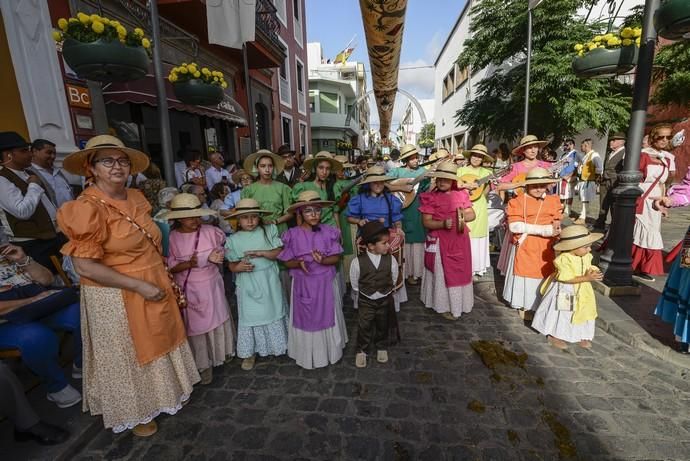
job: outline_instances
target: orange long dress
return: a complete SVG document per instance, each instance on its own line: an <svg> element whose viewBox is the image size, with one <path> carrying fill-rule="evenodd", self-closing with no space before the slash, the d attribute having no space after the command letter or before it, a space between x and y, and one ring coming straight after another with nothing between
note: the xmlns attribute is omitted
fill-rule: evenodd
<svg viewBox="0 0 690 461"><path fill-rule="evenodd" d="M187 340L183 322L161 257L146 236L115 210L99 202L100 199L121 210L148 231L160 246L161 233L150 217L151 206L141 192L128 188L126 200L113 200L95 187L89 187L78 200L65 203L58 211L57 220L69 241L62 249L63 254L79 258L94 259L122 274L146 281L166 290L167 296L160 302L148 301L133 291L103 286L85 277L81 278L81 314L83 345L83 406L93 414L103 414L105 427L120 432L151 420L162 412L174 414L191 393L193 384L200 379Z"/></svg>

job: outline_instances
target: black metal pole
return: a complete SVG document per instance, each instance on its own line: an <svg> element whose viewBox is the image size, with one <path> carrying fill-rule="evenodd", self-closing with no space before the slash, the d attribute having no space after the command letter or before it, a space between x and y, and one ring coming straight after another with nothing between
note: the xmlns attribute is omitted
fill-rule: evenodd
<svg viewBox="0 0 690 461"><path fill-rule="evenodd" d="M609 286L632 286L632 258L633 232L635 221L636 199L642 195L639 186L642 176L639 170L640 155L646 120L657 34L653 22L653 16L659 5L659 0L646 0L643 21L642 37L635 77L631 116L627 139L623 171L618 175L619 183L613 191L614 201L611 226L609 230L608 248L601 256L601 267L604 272L604 282Z"/></svg>
<svg viewBox="0 0 690 461"><path fill-rule="evenodd" d="M248 109L248 118L250 138L251 152L255 152L257 150L256 137L256 126L254 118L254 107L251 86L251 78L249 73L247 44L245 42L242 47L243 49L243 63L245 78L245 84ZM269 148L269 146L261 146L261 148Z"/></svg>

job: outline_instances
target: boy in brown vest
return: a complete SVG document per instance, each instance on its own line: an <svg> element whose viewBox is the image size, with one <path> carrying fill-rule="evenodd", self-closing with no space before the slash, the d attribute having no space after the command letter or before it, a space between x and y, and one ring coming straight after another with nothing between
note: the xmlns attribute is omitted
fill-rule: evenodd
<svg viewBox="0 0 690 461"><path fill-rule="evenodd" d="M379 222L368 222L361 228L361 241L368 250L353 260L350 269L350 278L352 290L358 294L358 322L356 367L361 368L367 367L367 352L372 344L377 349L377 361L385 364L388 360L387 348L391 323L395 321L393 304L393 288L398 276L398 264L389 252L389 231Z"/></svg>

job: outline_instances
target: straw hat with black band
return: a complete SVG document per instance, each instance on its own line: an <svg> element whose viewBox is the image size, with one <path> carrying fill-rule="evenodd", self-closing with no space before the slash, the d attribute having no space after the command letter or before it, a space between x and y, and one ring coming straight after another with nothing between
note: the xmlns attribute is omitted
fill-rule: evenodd
<svg viewBox="0 0 690 461"><path fill-rule="evenodd" d="M394 180L395 178L385 175L385 169L379 166L373 166L368 168L364 174L364 179L359 183L362 185L377 182L385 182Z"/></svg>
<svg viewBox="0 0 690 461"><path fill-rule="evenodd" d="M603 238L603 233L592 233L585 226L579 225L572 225L562 229L559 241L553 246L554 250L561 252L574 250L591 244Z"/></svg>
<svg viewBox="0 0 690 461"><path fill-rule="evenodd" d="M445 158L449 158L451 155L449 151L447 149L443 148L439 148L436 152L432 153L429 158L429 161L433 161Z"/></svg>
<svg viewBox="0 0 690 461"><path fill-rule="evenodd" d="M282 172L284 167L285 161L282 157L266 149L262 149L247 156L243 163L243 168L251 174L258 174L258 169L256 168L259 160L264 157L270 157L273 161L274 173L278 174Z"/></svg>
<svg viewBox="0 0 690 461"><path fill-rule="evenodd" d="M404 163L411 157L420 155L415 145L407 144L403 146L402 147L400 151L400 156L398 160Z"/></svg>
<svg viewBox="0 0 690 461"><path fill-rule="evenodd" d="M236 205L234 212L230 213L227 217L230 218L237 217L246 214L269 214L272 212L261 209L259 203L255 200L250 198L246 198L240 200Z"/></svg>
<svg viewBox="0 0 690 461"><path fill-rule="evenodd" d="M333 158L342 164L343 169L353 168L357 165L350 163L348 157L345 155L335 155Z"/></svg>
<svg viewBox="0 0 690 461"><path fill-rule="evenodd" d="M297 202L290 206L287 210L288 213L293 213L297 210L302 207L309 206L317 206L326 207L334 204L336 202L321 199L320 195L316 191L308 190L300 193L297 198Z"/></svg>
<svg viewBox="0 0 690 461"><path fill-rule="evenodd" d="M494 162L495 161L494 157L489 154L488 149L485 145L481 144L476 144L469 150L463 152L463 156L468 159L474 154L480 155L490 162Z"/></svg>
<svg viewBox="0 0 690 461"><path fill-rule="evenodd" d="M540 148L546 146L548 143L548 141L540 140L534 135L527 135L522 138L519 145L512 150L512 154L519 154L527 147L532 146L536 146Z"/></svg>
<svg viewBox="0 0 690 461"><path fill-rule="evenodd" d="M241 180L242 177L246 175L246 176L250 176L253 181L253 176L247 171L244 169L239 169L232 174L232 180L234 184L240 184Z"/></svg>
<svg viewBox="0 0 690 461"><path fill-rule="evenodd" d="M443 161L437 165L435 171L430 172L427 176L434 178L443 178L453 180L458 180L457 173L458 166L452 161Z"/></svg>
<svg viewBox="0 0 690 461"><path fill-rule="evenodd" d="M525 181L519 184L521 186L533 185L538 184L552 184L558 182L558 179L554 178L552 173L544 168L540 167L536 167L527 172Z"/></svg>
<svg viewBox="0 0 690 461"><path fill-rule="evenodd" d="M196 195L185 193L181 193L174 196L170 203L169 210L161 216L162 219L171 220L184 218L210 216L217 216L217 212L210 209L203 208L202 205Z"/></svg>
<svg viewBox="0 0 690 461"><path fill-rule="evenodd" d="M330 164L332 172L340 172L343 168L343 164L336 160L329 152L325 151L320 151L313 157L303 162L303 168L307 171L311 171L315 168L318 163L322 161L326 161Z"/></svg>
<svg viewBox="0 0 690 461"><path fill-rule="evenodd" d="M84 149L77 151L66 156L63 162L63 168L70 173L81 176L88 176L87 168L99 150L110 149L119 151L127 155L131 163L130 172L131 176L142 172L148 168L150 161L148 156L142 152L132 148L126 147L122 141L116 137L108 135L99 135L90 139L86 144Z"/></svg>

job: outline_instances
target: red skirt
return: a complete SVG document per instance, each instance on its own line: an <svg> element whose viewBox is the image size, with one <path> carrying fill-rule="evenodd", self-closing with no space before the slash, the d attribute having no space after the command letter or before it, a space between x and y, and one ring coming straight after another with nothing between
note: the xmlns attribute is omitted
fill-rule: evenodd
<svg viewBox="0 0 690 461"><path fill-rule="evenodd" d="M632 268L634 271L652 275L664 275L663 258L663 253L661 249L653 250L639 247L633 244L632 253Z"/></svg>

